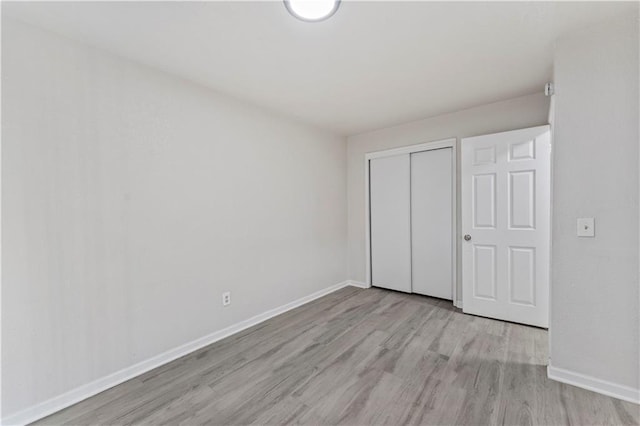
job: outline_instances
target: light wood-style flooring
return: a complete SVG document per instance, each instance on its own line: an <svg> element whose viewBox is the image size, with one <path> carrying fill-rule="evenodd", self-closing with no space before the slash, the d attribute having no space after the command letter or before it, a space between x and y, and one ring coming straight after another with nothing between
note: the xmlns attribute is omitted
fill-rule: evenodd
<svg viewBox="0 0 640 426"><path fill-rule="evenodd" d="M361 425L379 424L468 425L564 425L615 424L638 425L640 418L640 406L549 380L546 375L547 334L545 330L463 314L448 301L382 290L347 287L301 307L269 320L113 388L42 420L38 424L129 424L166 425L295 424L319 425L328 424Z"/></svg>

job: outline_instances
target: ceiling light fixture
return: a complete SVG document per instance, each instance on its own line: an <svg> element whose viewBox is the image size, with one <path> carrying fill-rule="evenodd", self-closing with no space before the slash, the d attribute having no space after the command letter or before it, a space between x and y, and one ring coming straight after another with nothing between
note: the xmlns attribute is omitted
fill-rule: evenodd
<svg viewBox="0 0 640 426"><path fill-rule="evenodd" d="M309 22L316 22L324 20L332 16L337 10L341 0L284 0L285 8L295 17L301 20Z"/></svg>

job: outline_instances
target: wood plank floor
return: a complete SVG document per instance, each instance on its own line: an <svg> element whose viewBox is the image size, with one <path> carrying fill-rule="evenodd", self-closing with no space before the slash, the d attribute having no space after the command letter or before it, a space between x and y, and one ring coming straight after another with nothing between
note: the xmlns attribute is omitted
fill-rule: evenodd
<svg viewBox="0 0 640 426"><path fill-rule="evenodd" d="M547 334L545 330L462 314L447 301L377 289L347 287L301 307L274 318L113 388L42 420L37 424L143 424L147 425L252 424L334 424L357 425L382 424L482 425L487 424L522 425L639 424L640 406L549 380L546 376Z"/></svg>

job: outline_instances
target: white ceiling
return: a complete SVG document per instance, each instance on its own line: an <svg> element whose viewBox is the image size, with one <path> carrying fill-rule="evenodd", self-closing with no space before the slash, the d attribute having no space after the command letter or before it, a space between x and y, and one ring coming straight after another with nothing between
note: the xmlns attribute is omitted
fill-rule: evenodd
<svg viewBox="0 0 640 426"><path fill-rule="evenodd" d="M553 40L568 31L623 14L636 7L636 3L591 2L585 3L519 2L361 2L343 1L337 13L327 21L316 23L301 22L289 15L281 1L261 2L177 2L81 2L3 3L3 13L194 81L221 92L298 119L343 134L352 134L539 91L552 75Z"/></svg>

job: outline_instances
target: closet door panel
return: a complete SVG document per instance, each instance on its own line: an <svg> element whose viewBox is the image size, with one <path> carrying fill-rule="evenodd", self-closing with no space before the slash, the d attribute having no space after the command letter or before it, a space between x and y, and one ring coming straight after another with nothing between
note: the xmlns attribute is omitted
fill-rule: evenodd
<svg viewBox="0 0 640 426"><path fill-rule="evenodd" d="M453 216L452 206L453 182L452 174L453 166L452 148L444 148L411 154L411 240L412 286L414 293L452 300L453 276L453 240L452 236Z"/></svg>
<svg viewBox="0 0 640 426"><path fill-rule="evenodd" d="M371 282L373 286L386 288L406 292L411 292L411 248L410 197L410 158L409 154L374 159L370 159L370 215L371 237Z"/></svg>

